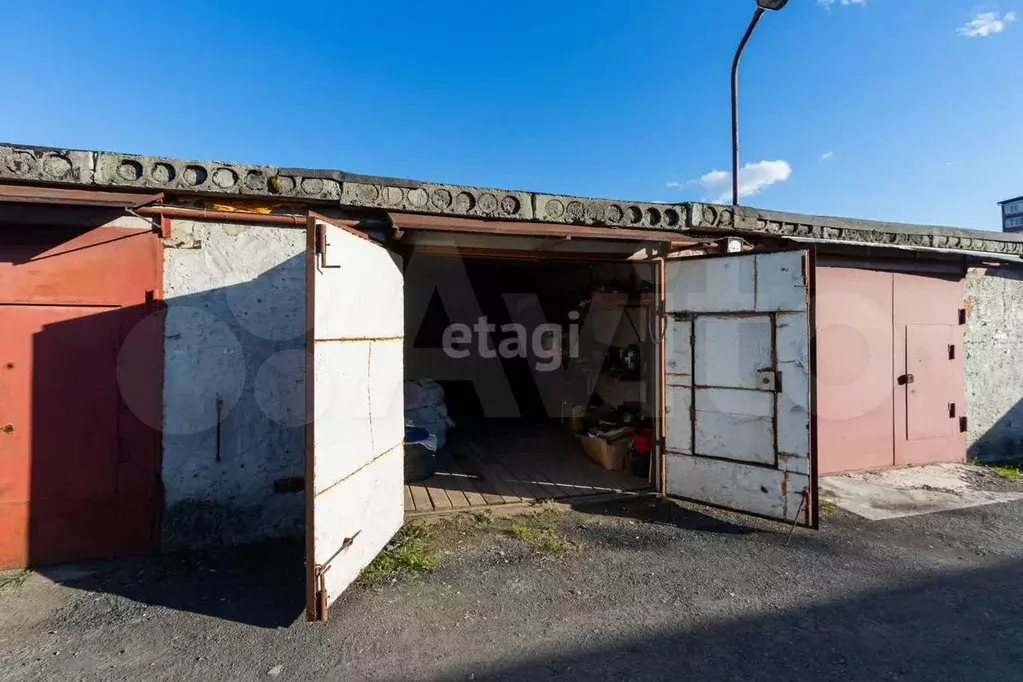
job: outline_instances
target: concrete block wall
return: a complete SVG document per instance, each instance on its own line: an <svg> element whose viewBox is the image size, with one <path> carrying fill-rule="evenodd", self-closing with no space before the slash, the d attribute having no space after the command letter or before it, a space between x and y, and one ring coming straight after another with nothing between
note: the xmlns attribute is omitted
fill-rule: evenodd
<svg viewBox="0 0 1023 682"><path fill-rule="evenodd" d="M1000 267L996 268L970 268L965 281L967 324L965 334L965 369L967 414L968 418L967 451L969 458L989 462L1023 457L1023 269Z"/></svg>
<svg viewBox="0 0 1023 682"><path fill-rule="evenodd" d="M300 535L304 529L303 492L275 492L275 482L304 475L305 371L305 235L302 229L281 227L175 220L164 250L164 295L168 309L165 330L163 477L166 506L162 528L164 549L240 543L266 537Z"/></svg>

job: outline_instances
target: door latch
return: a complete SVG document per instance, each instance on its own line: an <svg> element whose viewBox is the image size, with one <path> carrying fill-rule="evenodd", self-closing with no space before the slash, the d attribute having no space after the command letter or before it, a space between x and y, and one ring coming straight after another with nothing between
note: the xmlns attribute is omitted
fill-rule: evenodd
<svg viewBox="0 0 1023 682"><path fill-rule="evenodd" d="M905 374L898 377L897 381L898 385L906 385L914 383L914 374Z"/></svg>
<svg viewBox="0 0 1023 682"><path fill-rule="evenodd" d="M758 370L756 373L756 390L781 392L781 372L772 370Z"/></svg>

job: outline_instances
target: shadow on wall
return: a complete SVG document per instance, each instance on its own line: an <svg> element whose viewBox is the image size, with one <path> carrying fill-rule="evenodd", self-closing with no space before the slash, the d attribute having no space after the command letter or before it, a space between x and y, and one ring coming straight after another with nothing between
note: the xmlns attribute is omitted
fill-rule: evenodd
<svg viewBox="0 0 1023 682"><path fill-rule="evenodd" d="M202 250L167 250L165 271L166 319L163 454L163 478L166 506L162 537L164 550L231 545L268 538L300 536L304 533L305 373L305 254L286 255L305 246L303 230L289 230L284 235L293 238L260 256L261 236L275 234L257 226L241 236L222 233L224 226L208 225Z"/></svg>
<svg viewBox="0 0 1023 682"><path fill-rule="evenodd" d="M965 288L968 319L965 338L966 352L966 381L968 428L967 439L969 459L987 462L1013 460L1023 457L1023 349L1020 344L1023 333L1023 270L1004 268L972 268L966 278Z"/></svg>
<svg viewBox="0 0 1023 682"><path fill-rule="evenodd" d="M1017 402L999 419L968 445L967 452L968 460L989 463L1023 460L1023 400Z"/></svg>

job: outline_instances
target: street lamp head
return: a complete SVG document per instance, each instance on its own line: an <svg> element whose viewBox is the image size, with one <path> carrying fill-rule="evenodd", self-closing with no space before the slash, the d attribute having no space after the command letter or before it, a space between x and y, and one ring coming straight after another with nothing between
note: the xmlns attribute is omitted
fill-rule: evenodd
<svg viewBox="0 0 1023 682"><path fill-rule="evenodd" d="M757 0L759 9L776 11L782 9L786 5L788 0Z"/></svg>

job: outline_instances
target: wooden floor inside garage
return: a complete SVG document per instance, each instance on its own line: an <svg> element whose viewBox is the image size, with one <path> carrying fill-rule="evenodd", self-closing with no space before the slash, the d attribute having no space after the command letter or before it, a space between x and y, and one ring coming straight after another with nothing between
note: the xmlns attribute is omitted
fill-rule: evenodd
<svg viewBox="0 0 1023 682"><path fill-rule="evenodd" d="M463 432L457 428L449 433L449 439L438 458L438 468L435 475L422 481L406 485L404 493L406 516L481 508L509 504L516 504L643 491L650 487L646 478L636 477L625 471L608 471L587 457L576 438L562 427L543 425L522 425L513 423L490 429Z"/></svg>

